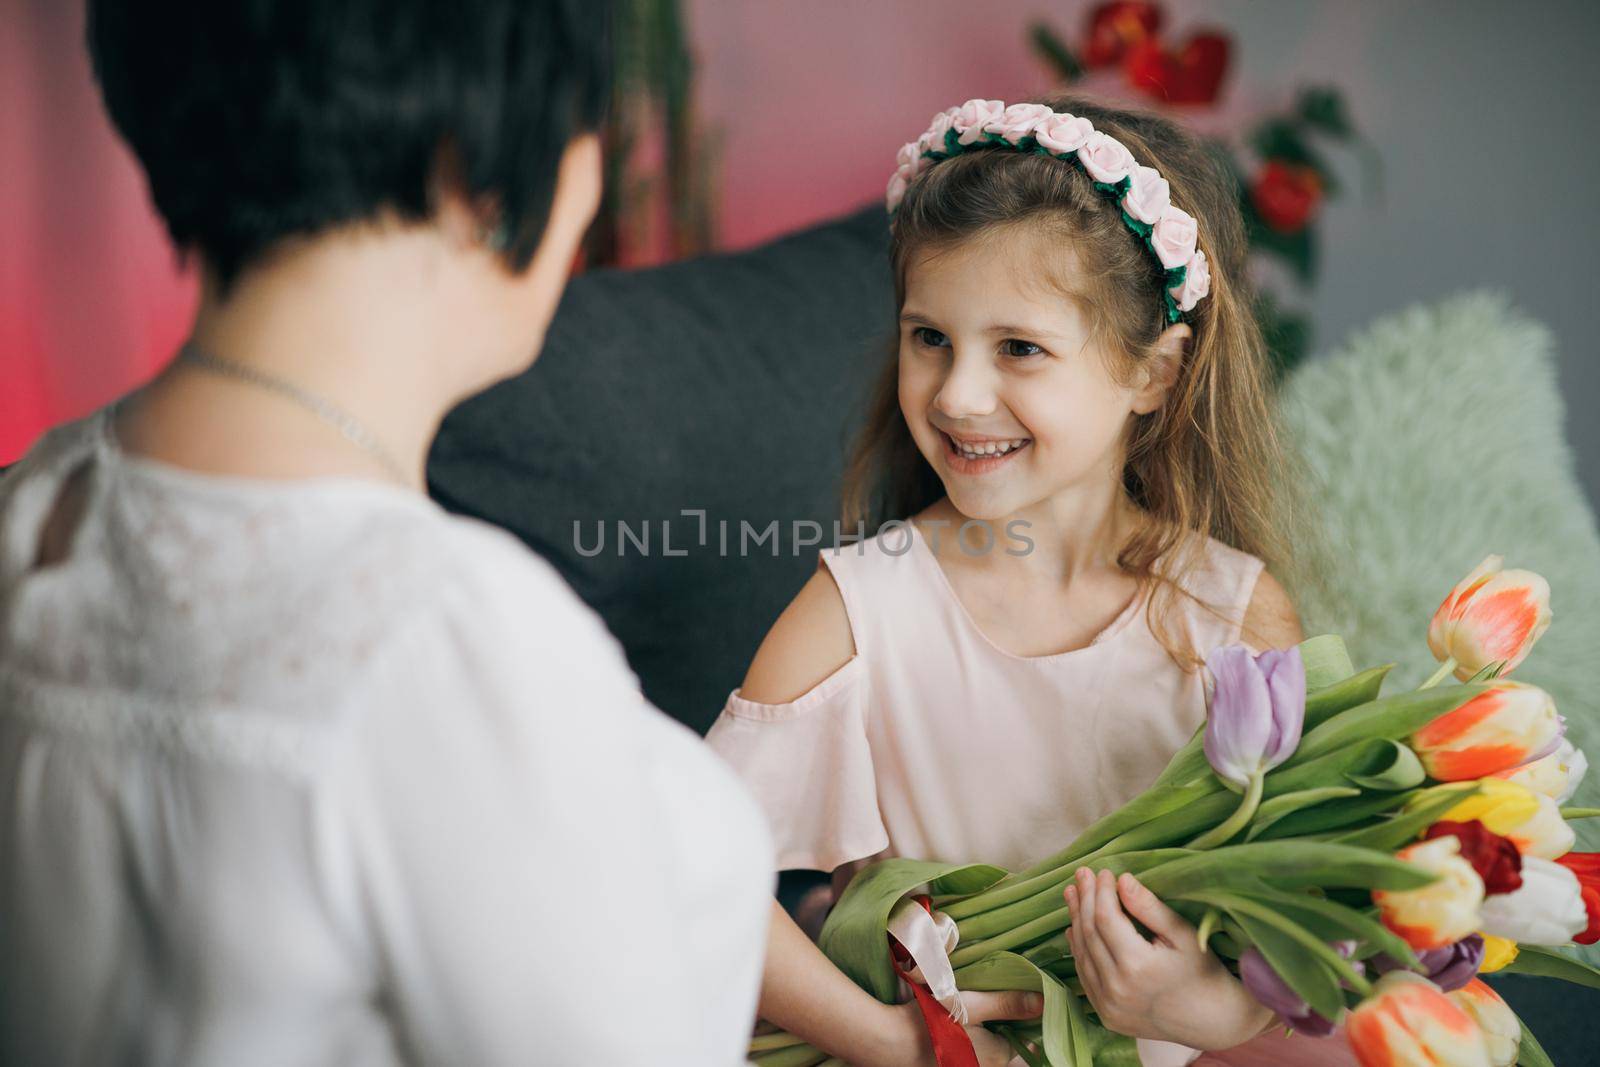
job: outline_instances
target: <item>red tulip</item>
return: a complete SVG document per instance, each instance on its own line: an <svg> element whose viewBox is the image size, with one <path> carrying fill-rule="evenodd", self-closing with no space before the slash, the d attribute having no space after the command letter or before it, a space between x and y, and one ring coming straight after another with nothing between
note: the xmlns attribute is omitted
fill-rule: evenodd
<svg viewBox="0 0 1600 1067"><path fill-rule="evenodd" d="M1083 65L1090 69L1113 65L1122 59L1129 48L1155 36L1161 25L1162 13L1158 5L1140 0L1113 0L1100 4L1090 12L1087 39L1082 58Z"/></svg>
<svg viewBox="0 0 1600 1067"><path fill-rule="evenodd" d="M1313 167L1270 159L1262 168L1250 190L1251 201L1263 222L1273 230L1287 234L1294 234L1304 229L1320 203L1323 191L1321 178Z"/></svg>
<svg viewBox="0 0 1600 1067"><path fill-rule="evenodd" d="M1600 853L1569 852L1555 861L1573 872L1578 878L1583 902L1588 916L1587 926L1583 932L1574 936L1573 940L1580 944L1593 944L1600 940Z"/></svg>
<svg viewBox="0 0 1600 1067"><path fill-rule="evenodd" d="M1442 821L1435 823L1424 834L1425 840L1441 836L1454 836L1460 844L1461 855L1470 863L1483 881L1486 895L1490 895L1515 891L1522 883L1521 873L1522 857L1513 842L1489 830L1478 819L1464 822Z"/></svg>

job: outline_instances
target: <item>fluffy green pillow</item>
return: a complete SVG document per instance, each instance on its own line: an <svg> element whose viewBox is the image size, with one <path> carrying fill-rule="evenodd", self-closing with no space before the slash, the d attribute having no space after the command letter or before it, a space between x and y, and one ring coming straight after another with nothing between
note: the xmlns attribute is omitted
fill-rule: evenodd
<svg viewBox="0 0 1600 1067"><path fill-rule="evenodd" d="M1387 691L1416 686L1436 668L1426 643L1427 622L1450 588L1491 552L1505 555L1506 566L1533 570L1547 577L1552 589L1552 625L1514 676L1547 689L1567 719L1569 736L1596 764L1571 803L1600 807L1600 539L1563 432L1564 416L1549 331L1513 308L1504 293L1475 292L1387 316L1351 338L1340 351L1301 366L1284 386L1284 417L1307 462L1312 480L1307 521L1318 525L1301 540L1300 557L1286 579L1309 633L1342 633L1357 667L1396 661ZM1577 823L1581 849L1600 849L1600 819Z"/></svg>

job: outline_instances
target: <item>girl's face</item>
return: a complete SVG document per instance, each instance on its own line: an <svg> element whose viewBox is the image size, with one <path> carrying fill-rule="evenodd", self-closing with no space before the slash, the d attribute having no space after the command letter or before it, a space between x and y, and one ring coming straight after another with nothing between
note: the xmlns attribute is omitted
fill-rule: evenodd
<svg viewBox="0 0 1600 1067"><path fill-rule="evenodd" d="M900 326L898 394L903 415L919 450L937 472L954 507L970 519L1003 520L1038 505L1105 491L1121 482L1125 429L1132 414L1154 410L1166 393L1138 372L1128 387L1113 380L1104 354L1090 342L1087 312L1029 266L1063 254L1058 239L1014 229L996 236L917 256L908 263Z"/></svg>

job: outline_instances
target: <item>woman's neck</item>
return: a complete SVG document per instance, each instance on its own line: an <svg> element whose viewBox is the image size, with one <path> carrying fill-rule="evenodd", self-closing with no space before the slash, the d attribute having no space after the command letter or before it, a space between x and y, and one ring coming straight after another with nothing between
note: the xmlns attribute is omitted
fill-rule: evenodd
<svg viewBox="0 0 1600 1067"><path fill-rule="evenodd" d="M426 229L321 240L278 256L242 276L224 299L208 284L191 330L191 343L202 352L311 393L352 416L396 460L409 488L423 491L426 455L443 416L458 400L518 368L500 366L482 344L475 351L470 302L460 288L439 284L445 268L435 239ZM176 465L209 472L275 479L344 475L393 482L397 476L376 455L357 446L310 408L269 389L175 360L125 404L116 432L125 449Z"/></svg>

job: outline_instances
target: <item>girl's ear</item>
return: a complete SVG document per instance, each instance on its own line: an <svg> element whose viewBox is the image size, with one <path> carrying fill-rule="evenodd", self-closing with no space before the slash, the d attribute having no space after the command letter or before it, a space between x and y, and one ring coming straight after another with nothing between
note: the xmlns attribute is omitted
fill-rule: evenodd
<svg viewBox="0 0 1600 1067"><path fill-rule="evenodd" d="M1148 414L1160 408L1176 382L1192 337L1192 329L1188 324L1179 322L1167 327L1158 338L1149 357L1141 367L1137 390L1134 396L1133 409L1137 414Z"/></svg>

